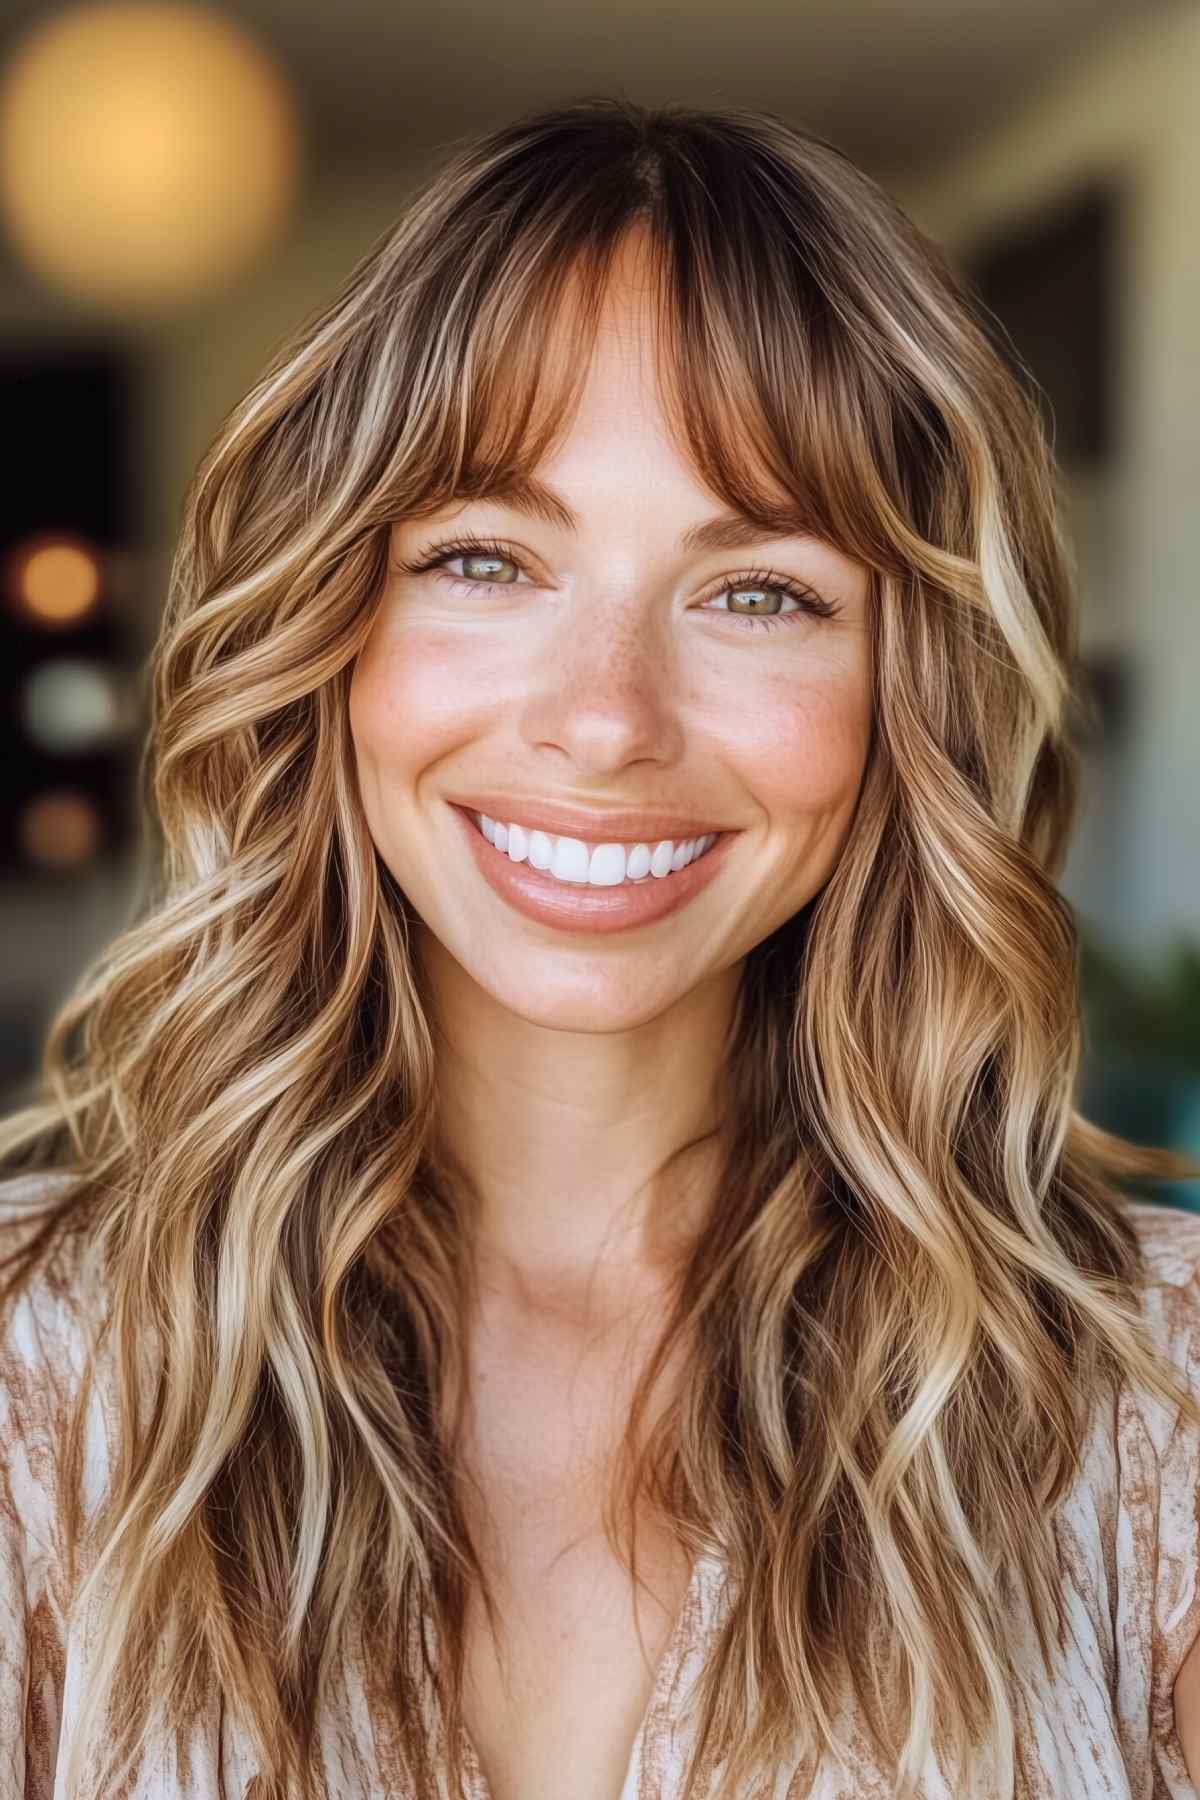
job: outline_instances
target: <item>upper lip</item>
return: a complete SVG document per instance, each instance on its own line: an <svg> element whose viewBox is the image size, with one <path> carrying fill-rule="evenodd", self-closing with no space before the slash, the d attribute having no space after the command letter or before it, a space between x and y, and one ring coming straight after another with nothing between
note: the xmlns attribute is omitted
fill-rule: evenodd
<svg viewBox="0 0 1200 1800"><path fill-rule="evenodd" d="M608 810L602 811L559 802L483 794L452 803L465 809L478 812L503 823L515 822L554 835L570 836L592 842L635 842L669 839L679 842L724 829L692 815L680 813Z"/></svg>

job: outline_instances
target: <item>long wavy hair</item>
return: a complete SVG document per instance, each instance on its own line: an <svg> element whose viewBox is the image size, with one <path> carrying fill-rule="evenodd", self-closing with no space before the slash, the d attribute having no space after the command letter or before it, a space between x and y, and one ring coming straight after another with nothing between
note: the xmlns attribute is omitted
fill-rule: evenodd
<svg viewBox="0 0 1200 1800"><path fill-rule="evenodd" d="M1122 1181L1196 1174L1192 1161L1106 1134L1072 1104L1081 1045L1076 924L1056 885L1077 804L1075 587L1052 454L1029 385L1012 373L977 298L888 196L830 144L760 110L656 109L600 97L523 119L449 151L401 216L227 417L190 484L151 672L143 793L150 872L127 927L94 961L50 1023L34 1095L0 1126L0 1175L56 1169L9 1251L7 1296L70 1252L100 1279L96 1338L118 1383L120 1428L104 1503L89 1513L69 1482L65 1528L77 1606L103 1592L102 1635L71 1750L70 1782L98 1755L94 1792L112 1793L145 1754L154 1709L182 1725L218 1686L252 1737L261 1796L324 1793L316 1723L332 1669L351 1652L372 1670L416 1794L438 1789L429 1706L447 1725L437 1753L460 1788L464 1617L473 1583L493 1607L455 1482L467 1254L462 1173L438 1138L436 1042L413 950L413 912L366 830L348 725L348 683L384 586L391 524L535 469L572 413L616 246L639 225L655 256L660 373L681 444L718 496L769 526L785 507L870 570L873 739L850 837L823 890L745 959L727 1052L728 1127L709 1228L690 1252L635 1399L604 1519L613 1547L636 1575L636 1511L652 1503L691 1554L719 1545L737 1596L701 1680L699 1726L685 1791L740 1800L777 1761L839 1749L834 1710L847 1681L901 1795L913 1793L928 1752L1015 1782L1011 1608L1028 1599L1045 1660L1063 1629L1052 1513L1072 1482L1095 1403L1130 1378L1195 1418L1199 1409L1142 1330L1141 1254ZM682 1398L647 1425L658 1376L686 1341ZM88 1374L64 1440L64 1466L79 1476Z"/></svg>

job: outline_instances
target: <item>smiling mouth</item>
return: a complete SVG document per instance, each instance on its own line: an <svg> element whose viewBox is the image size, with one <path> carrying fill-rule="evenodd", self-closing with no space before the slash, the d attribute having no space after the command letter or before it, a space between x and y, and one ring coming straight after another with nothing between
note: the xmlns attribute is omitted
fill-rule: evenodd
<svg viewBox="0 0 1200 1800"><path fill-rule="evenodd" d="M492 821L490 835L480 812L463 808L479 834L499 854L515 865L523 863L555 884L572 888L602 889L666 881L706 856L727 833L715 832L695 840L661 840L656 844L641 843L627 847L615 842L588 847L581 839L516 828L523 836L522 855L511 855L514 830Z"/></svg>

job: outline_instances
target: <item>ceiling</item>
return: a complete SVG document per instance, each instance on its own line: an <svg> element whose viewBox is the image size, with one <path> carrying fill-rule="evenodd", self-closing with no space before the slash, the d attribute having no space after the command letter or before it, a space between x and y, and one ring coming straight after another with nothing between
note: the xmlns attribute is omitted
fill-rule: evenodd
<svg viewBox="0 0 1200 1800"><path fill-rule="evenodd" d="M1130 17L1165 9L1173 0L807 0L558 0L308 0L233 0L217 9L257 33L292 77L307 115L312 146L318 156L416 157L454 138L473 135L517 114L590 94L619 93L646 103L736 104L767 107L829 137L877 173L917 170L1016 105L1098 35ZM44 0L5 0L0 13L0 57L30 21L58 11Z"/></svg>

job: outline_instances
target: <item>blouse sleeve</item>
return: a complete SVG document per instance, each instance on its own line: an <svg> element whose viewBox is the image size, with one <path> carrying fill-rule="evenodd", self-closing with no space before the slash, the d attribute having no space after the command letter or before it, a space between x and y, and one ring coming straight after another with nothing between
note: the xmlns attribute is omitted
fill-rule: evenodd
<svg viewBox="0 0 1200 1800"><path fill-rule="evenodd" d="M63 1303L51 1278L40 1272L0 1309L0 1800L51 1800L54 1784L65 1669L65 1636L57 1584L58 1502L57 1469L62 1410L67 1389L63 1337ZM0 1203L0 1248L7 1257L15 1241Z"/></svg>
<svg viewBox="0 0 1200 1800"><path fill-rule="evenodd" d="M1197 1790L1189 1775L1175 1723L1173 1687L1182 1664L1200 1632L1200 1426L1149 1396L1135 1407L1127 1391L1124 1400L1123 1461L1127 1562L1124 1586L1145 1586L1149 1645L1149 1722L1154 1800L1195 1800ZM1149 1266L1143 1308L1150 1335L1192 1397L1200 1404L1200 1216L1171 1207L1143 1205L1135 1208Z"/></svg>

